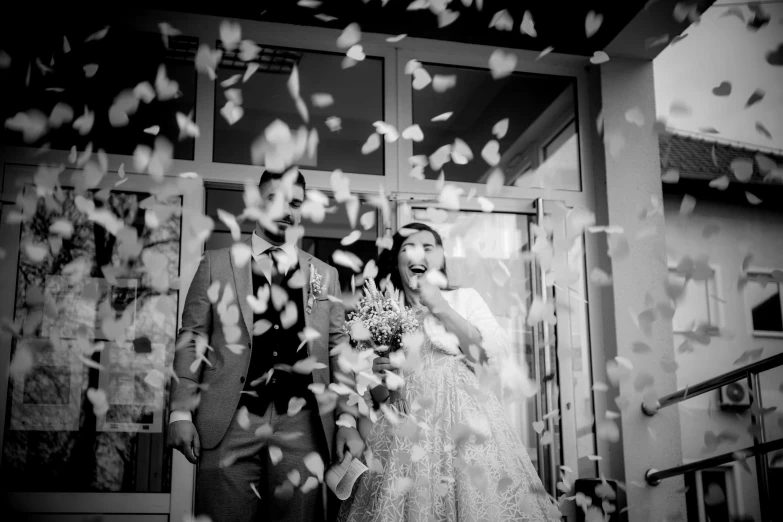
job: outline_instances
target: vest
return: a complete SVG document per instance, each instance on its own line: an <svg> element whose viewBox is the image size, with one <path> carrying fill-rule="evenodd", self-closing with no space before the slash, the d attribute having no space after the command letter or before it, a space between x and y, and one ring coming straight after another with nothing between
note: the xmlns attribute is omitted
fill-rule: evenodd
<svg viewBox="0 0 783 522"><path fill-rule="evenodd" d="M249 412L262 416L269 405L273 403L279 415L288 412L289 401L293 396L307 400L305 408L317 406L314 396L307 386L313 382L310 374L303 375L291 372L290 367L298 361L307 357L307 346L297 350L301 343L298 334L305 328L303 295L301 288L289 288L288 283L297 267L291 266L286 274L279 274L273 267L272 282L288 292L288 298L297 306L297 321L287 329L282 326L280 316L286 305L279 311L275 310L272 297L264 314L254 314L254 324L263 318L271 323L270 327L260 335L253 336L250 362L244 392L256 392L258 397L243 392L240 404L246 406ZM270 285L263 273L256 274L256 270L251 270L254 296L258 294L258 288ZM271 377L260 379L272 369ZM282 364L283 368L274 368Z"/></svg>

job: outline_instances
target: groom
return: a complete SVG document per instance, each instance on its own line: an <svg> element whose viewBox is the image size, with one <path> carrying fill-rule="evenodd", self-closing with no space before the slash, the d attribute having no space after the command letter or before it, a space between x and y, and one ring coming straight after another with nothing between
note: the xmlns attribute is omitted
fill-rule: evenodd
<svg viewBox="0 0 783 522"><path fill-rule="evenodd" d="M298 249L295 241L287 242L285 231L300 224L306 180L296 169L283 175L264 171L259 183L261 213L272 218L260 220L248 244L253 255L245 264L227 248L205 252L187 294L173 367L178 378L172 385L169 442L197 466L196 515L207 515L214 521L325 521L324 490L312 476L319 456L326 469L333 460L341 460L348 451L356 457L365 449L352 415L328 388L339 369L331 350L348 339L343 331L344 311L336 269ZM329 513L335 509L330 497Z"/></svg>

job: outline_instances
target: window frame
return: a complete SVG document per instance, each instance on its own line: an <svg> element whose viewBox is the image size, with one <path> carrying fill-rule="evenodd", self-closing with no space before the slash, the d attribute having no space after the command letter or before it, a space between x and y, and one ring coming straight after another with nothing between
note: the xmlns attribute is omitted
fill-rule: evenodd
<svg viewBox="0 0 783 522"><path fill-rule="evenodd" d="M753 338L783 339L783 331L778 332L776 331L756 330L754 326L751 307L748 298L747 283L743 291L743 303L747 327L747 330ZM753 276L771 276L773 271L780 269L770 267L752 266L747 270L746 275L748 283L753 279ZM770 284L774 284L778 285L778 291L782 314L783 316L783 285L773 280Z"/></svg>
<svg viewBox="0 0 783 522"><path fill-rule="evenodd" d="M744 507L740 493L741 489L741 474L737 472L738 465L736 462L725 465L699 470L695 472L696 493L699 522L708 522L706 511L703 484L703 472L719 472L724 474L726 487L725 495L727 508L731 517L744 514Z"/></svg>
<svg viewBox="0 0 783 522"><path fill-rule="evenodd" d="M493 201L505 199L521 199L543 197L549 200L560 200L567 206L594 209L594 184L592 172L592 129L590 125L590 101L588 95L588 76L580 57L549 53L553 60L536 61L537 54L531 51L515 50L519 58L514 72L567 77L574 81L574 90L577 106L572 116L577 120L581 191L509 186L504 187L503 195L493 196ZM405 38L400 43L398 56L397 91L399 99L399 127L400 131L413 124L413 90L411 85L412 77L403 73L405 65L412 58L424 63L433 63L443 66L465 67L487 69L489 57L495 48L455 43L435 42L413 38ZM407 159L413 155L412 141L401 140L399 151L398 176L399 182L398 189L400 193L428 194L437 193L437 180L413 180L408 175L410 168ZM524 154L529 150L534 162L533 168L538 168L541 156L541 141L534 140ZM467 194L472 189L482 192L484 183L451 182ZM478 157L473 161L484 161Z"/></svg>
<svg viewBox="0 0 783 522"><path fill-rule="evenodd" d="M720 332L724 324L724 303L726 302L723 296L721 281L721 269L720 265L709 263L710 268L713 270L712 278L705 282L706 286L706 307L709 323L708 321L709 328L707 333L711 336L716 337L721 336ZM674 323L674 317L672 317L671 327L673 335L684 335L690 333L690 331L676 329ZM670 260L668 263L668 275L676 275L677 262Z"/></svg>

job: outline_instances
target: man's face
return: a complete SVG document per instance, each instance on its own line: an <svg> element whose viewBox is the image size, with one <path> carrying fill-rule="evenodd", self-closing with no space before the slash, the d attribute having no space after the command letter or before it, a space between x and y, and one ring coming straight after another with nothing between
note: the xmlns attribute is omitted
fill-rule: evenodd
<svg viewBox="0 0 783 522"><path fill-rule="evenodd" d="M256 228L268 238L278 243L284 243L286 230L301 223L301 207L304 201L304 188L300 185L286 185L284 179L275 179L267 182L260 189L262 209L272 216L271 222L277 226L277 230L273 230L258 223Z"/></svg>

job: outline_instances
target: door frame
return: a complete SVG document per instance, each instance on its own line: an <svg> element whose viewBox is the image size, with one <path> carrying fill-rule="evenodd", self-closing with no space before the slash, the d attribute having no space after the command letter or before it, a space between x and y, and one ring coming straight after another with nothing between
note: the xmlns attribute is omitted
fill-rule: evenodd
<svg viewBox="0 0 783 522"><path fill-rule="evenodd" d="M596 108L590 97L600 86L590 82L588 57L564 55L554 52L540 59L536 52L517 50L519 72L575 77L581 179L582 191L508 188L502 195L491 197L496 211L535 214L535 198L544 198L544 211L550 212L562 207L596 210L596 156L600 155L601 141L594 120ZM486 69L492 47L407 37L397 43L386 42L387 35L364 33L362 39L365 55L384 58L384 120L401 131L413 122L410 77L404 74L405 62L412 57L424 62ZM173 160L169 173L197 172L199 176L183 203L194 209L204 210L204 181L230 182L240 184L249 179L257 180L262 170L257 166L216 163L212 161L216 84L203 74L197 74L195 117L201 133L195 141L193 160ZM384 147L384 177L357 173L347 173L353 194L376 195L382 190L397 208L391 211L391 227L379 227L379 237L398 228L401 202L415 203L436 201L438 192L434 183L415 186L408 181L408 157L413 154L411 141L399 140ZM274 45L315 51L342 52L334 45L341 30L241 20L243 36L263 45ZM158 22L165 20L188 36L194 36L213 47L219 36L217 28L222 18L213 16L146 10L138 16L128 16L118 19L118 26L138 31L159 32ZM195 477L194 470L181 454L174 452L172 463L172 485L169 514L179 520L187 513L192 513ZM5 161L4 172L10 164L34 165L39 163L68 164L68 151L43 151L22 147L0 146L0 161ZM180 267L180 317L184 303L184 295L197 268L198 256L183 256ZM302 169L310 188L327 191L332 188L330 172ZM108 154L109 171L115 173L123 163L128 171L133 171L133 156ZM593 322L601 310L600 297L591 284L590 293L595 295L588 308L588 316ZM597 246L588 240L585 245L587 270L595 264ZM13 184L3 175L3 202L14 203ZM589 328L590 346L602 346L603 335L599 328ZM474 189L479 196L484 194L484 185L479 183L459 184L468 192ZM1 270L0 282L17 277L15 270ZM0 268L6 268L10 259L16 259L19 250L0 261ZM464 210L481 210L474 200L463 204ZM99 509L103 502L96 498L89 503L90 509ZM0 379L7 383L7 368L0 364ZM3 338L0 332L0 356L6 356ZM562 376L570 381L572 375L559 367ZM9 228L3 225L0 239L4 238ZM0 401L0 411L5 412L5 401ZM4 312L5 303L0 303L0 315ZM0 400L8 392L0 389ZM103 492L83 495L108 495Z"/></svg>

